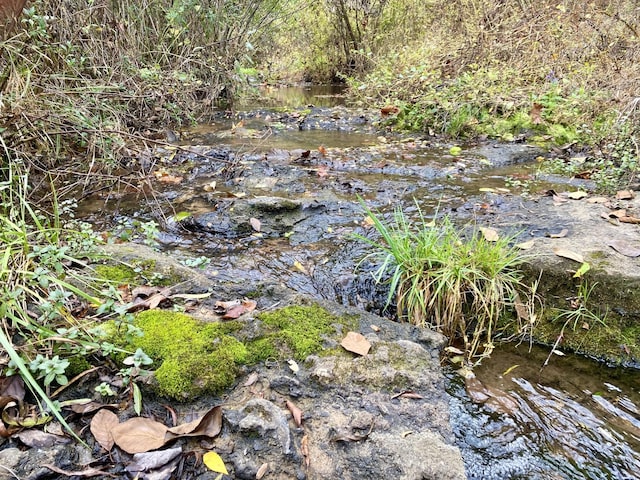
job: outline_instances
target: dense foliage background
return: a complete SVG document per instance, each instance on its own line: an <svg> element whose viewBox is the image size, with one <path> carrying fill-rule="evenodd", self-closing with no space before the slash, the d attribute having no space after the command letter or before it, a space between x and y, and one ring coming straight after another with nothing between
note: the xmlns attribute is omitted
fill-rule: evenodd
<svg viewBox="0 0 640 480"><path fill-rule="evenodd" d="M512 141L523 135L541 143L560 145L586 144L604 167L618 167L626 173L600 182L606 186L633 179L638 155L638 110L640 86L640 5L636 0L583 2L576 0L471 0L467 1L421 0L232 0L66 0L59 2L39 0L27 3L24 13L0 39L0 123L5 157L25 156L41 172L61 165L76 172L116 169L122 161L138 155L141 140L160 136L163 128L196 121L222 104L228 105L258 82L343 81L351 87L349 94L363 105L376 108L392 103L401 110L393 120L393 127L458 138L484 136ZM11 2L18 9L23 0ZM12 18L7 7L2 15Z"/></svg>

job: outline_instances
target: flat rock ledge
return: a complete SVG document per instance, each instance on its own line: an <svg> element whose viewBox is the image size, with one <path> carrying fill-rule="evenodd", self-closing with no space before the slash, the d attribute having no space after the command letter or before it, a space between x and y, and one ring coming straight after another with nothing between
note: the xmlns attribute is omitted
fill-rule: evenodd
<svg viewBox="0 0 640 480"><path fill-rule="evenodd" d="M449 401L439 356L446 339L440 334L407 324L399 324L355 308L341 306L332 302L312 300L280 286L269 285L264 288L265 297L258 302L258 310L273 306L319 304L334 315L348 315L357 321L354 331L364 335L371 345L369 353L362 356L343 350L334 338L326 338L326 350L301 362L267 361L246 369L232 388L219 397L203 397L189 404L172 403L181 420L202 415L214 405L223 404L223 430L214 440L180 439L170 447L182 446L184 452L212 449L222 457L230 474L223 478L279 480L336 480L391 478L401 480L466 480L464 464L450 425ZM33 480L53 477L45 463L70 471L79 471L105 454L90 435L82 435L92 449L73 442L40 448L24 448L14 441L0 440L0 478L19 478ZM213 292L212 298L231 298L234 294L207 277L181 265L175 260L143 246L120 245L109 247L109 257L124 260L153 260L157 270L174 276L184 290ZM117 450L111 453L114 467L104 471L117 472L116 478L132 478L124 470L131 457ZM207 470L201 463L189 470L189 479L210 480L218 478L218 474ZM140 478L171 480L176 473L145 472ZM152 410L168 401L145 394L145 404ZM196 316L211 321L214 317L211 306L204 305ZM339 339L347 334L336 324ZM114 477L97 475L98 480ZM295 421L298 412L302 422ZM246 322L257 323L252 317Z"/></svg>
<svg viewBox="0 0 640 480"><path fill-rule="evenodd" d="M460 451L454 444L449 419L449 405L439 361L439 353L444 338L432 332L390 322L379 317L361 313L360 330L371 343L371 351L364 357L346 352L330 356L311 356L293 373L287 364L257 369L258 379L252 386L236 388L230 395L226 412L233 445L221 436L220 441L229 450L236 478L254 479L261 465L278 466L268 478L333 479L391 478L410 480L450 480L466 478ZM287 401L302 410L302 426L296 426L287 409ZM343 307L333 307L334 313L344 313Z"/></svg>

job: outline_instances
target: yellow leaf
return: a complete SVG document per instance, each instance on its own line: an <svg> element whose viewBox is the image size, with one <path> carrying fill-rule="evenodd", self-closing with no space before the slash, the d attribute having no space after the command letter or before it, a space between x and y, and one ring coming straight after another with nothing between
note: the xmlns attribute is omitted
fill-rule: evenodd
<svg viewBox="0 0 640 480"><path fill-rule="evenodd" d="M293 266L302 273L307 274L308 274L308 272L306 268L297 260L295 260Z"/></svg>
<svg viewBox="0 0 640 480"><path fill-rule="evenodd" d="M520 365L516 364L510 367L502 373L502 376L506 376Z"/></svg>
<svg viewBox="0 0 640 480"><path fill-rule="evenodd" d="M216 452L211 451L204 454L203 459L203 463L211 470L217 473L228 475L228 472L224 463L222 459Z"/></svg>
<svg viewBox="0 0 640 480"><path fill-rule="evenodd" d="M590 267L589 263L585 262L583 262L581 266L576 272L573 276L573 278L582 278L586 272L587 273L590 269Z"/></svg>

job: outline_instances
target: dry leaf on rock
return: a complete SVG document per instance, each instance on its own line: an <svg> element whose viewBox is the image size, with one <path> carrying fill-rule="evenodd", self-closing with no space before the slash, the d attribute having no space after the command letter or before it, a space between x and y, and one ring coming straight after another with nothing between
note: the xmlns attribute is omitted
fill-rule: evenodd
<svg viewBox="0 0 640 480"><path fill-rule="evenodd" d="M621 217L620 216L619 221L623 223L634 224L640 224L640 218L629 216L624 216L626 217Z"/></svg>
<svg viewBox="0 0 640 480"><path fill-rule="evenodd" d="M204 416L200 418L187 423L170 428L167 431L167 440L179 437L200 436L215 437L220 433L222 426L222 407L218 405L209 410Z"/></svg>
<svg viewBox="0 0 640 480"><path fill-rule="evenodd" d="M607 245L623 255L634 258L640 256L640 247L635 247L624 241L620 240L610 240Z"/></svg>
<svg viewBox="0 0 640 480"><path fill-rule="evenodd" d="M227 319L236 319L238 318L246 312L245 308L241 305L238 305L233 307L226 311L222 318Z"/></svg>
<svg viewBox="0 0 640 480"><path fill-rule="evenodd" d="M635 197L635 193L631 190L621 190L616 193L615 198L619 200L630 200L634 198Z"/></svg>
<svg viewBox="0 0 640 480"><path fill-rule="evenodd" d="M487 227L480 227L479 229L481 232L485 240L490 242L494 242L498 240L499 239L499 235L497 231L495 229Z"/></svg>
<svg viewBox="0 0 640 480"><path fill-rule="evenodd" d="M287 399L286 402L287 409L289 410L292 415L295 422L298 427L301 427L302 423L302 417L303 413L301 409L294 404L294 403Z"/></svg>
<svg viewBox="0 0 640 480"><path fill-rule="evenodd" d="M116 404L106 404L94 401L90 399L81 399L70 404L65 404L63 408L70 408L74 413L83 414L87 414L95 412L105 408L106 407L116 408L119 406Z"/></svg>
<svg viewBox="0 0 640 480"><path fill-rule="evenodd" d="M302 273L308 275L309 272L308 271L300 261L296 260L295 260L293 265L295 269L296 269Z"/></svg>
<svg viewBox="0 0 640 480"><path fill-rule="evenodd" d="M12 436L19 439L24 444L30 447L39 448L46 448L51 447L57 444L65 444L70 442L70 439L62 436L51 434L38 430L30 429L15 434Z"/></svg>
<svg viewBox="0 0 640 480"><path fill-rule="evenodd" d="M256 383L256 382L259 378L259 376L257 372L252 372L247 378L243 384L241 385L244 387L248 387Z"/></svg>
<svg viewBox="0 0 640 480"><path fill-rule="evenodd" d="M244 307L246 312L251 312L255 310L257 306L257 302L253 300L248 299L244 298L241 303L243 307Z"/></svg>
<svg viewBox="0 0 640 480"><path fill-rule="evenodd" d="M164 425L151 419L136 417L119 424L112 428L111 433L116 445L126 452L131 454L147 452L151 450L155 450L163 446L166 442L165 438L168 428Z"/></svg>
<svg viewBox="0 0 640 480"><path fill-rule="evenodd" d="M579 200L588 196L588 192L577 190L579 191L575 191L567 193L567 197L574 200Z"/></svg>
<svg viewBox="0 0 640 480"><path fill-rule="evenodd" d="M86 477L103 476L107 477L112 476L108 471L104 471L94 468L90 467L80 471L70 471L59 468L54 465L48 464L44 464L43 466L55 472L68 477Z"/></svg>
<svg viewBox="0 0 640 480"><path fill-rule="evenodd" d="M181 447L175 447L169 449L157 451L141 453L138 453L133 456L133 463L129 464L126 469L129 472L143 472L158 469L170 462L183 452Z"/></svg>
<svg viewBox="0 0 640 480"><path fill-rule="evenodd" d="M265 462L260 467L257 471L255 476L256 480L261 480L268 471L269 469L269 464Z"/></svg>
<svg viewBox="0 0 640 480"><path fill-rule="evenodd" d="M550 238L561 238L565 237L568 233L568 229L563 229L558 233L549 233L546 235Z"/></svg>
<svg viewBox="0 0 640 480"><path fill-rule="evenodd" d="M113 428L119 424L119 420L116 414L108 410L103 408L96 413L92 419L90 425L90 430L96 440L106 451L110 451L115 443L111 432Z"/></svg>
<svg viewBox="0 0 640 480"><path fill-rule="evenodd" d="M412 391L406 390L392 396L391 399L395 399L400 397L402 398L417 399L421 399L425 398L423 396Z"/></svg>
<svg viewBox="0 0 640 480"><path fill-rule="evenodd" d="M527 241L516 244L515 247L520 249L522 250L526 250L530 249L534 246L535 240L533 239L528 241Z"/></svg>
<svg viewBox="0 0 640 480"><path fill-rule="evenodd" d="M584 263L584 259L582 255L578 253L574 252L570 250L559 248L554 248L553 251L556 255L565 258L581 263Z"/></svg>
<svg viewBox="0 0 640 480"><path fill-rule="evenodd" d="M171 287L166 287L162 288L158 287L141 286L134 289L132 292L133 301L126 311L132 312L149 309L154 309L161 303L169 298L171 294Z"/></svg>
<svg viewBox="0 0 640 480"><path fill-rule="evenodd" d="M365 355L368 353L371 346L370 342L362 335L358 333L354 332L348 332L344 339L342 341L340 345L348 351L355 353L359 355Z"/></svg>
<svg viewBox="0 0 640 480"><path fill-rule="evenodd" d="M301 452L305 460L305 464L307 468L310 466L310 458L308 440L308 436L309 435L305 434L302 439L301 442Z"/></svg>
<svg viewBox="0 0 640 480"><path fill-rule="evenodd" d="M252 216L249 220L249 222L251 226L256 232L260 232L261 230L261 221L253 217Z"/></svg>
<svg viewBox="0 0 640 480"><path fill-rule="evenodd" d="M608 202L609 200L605 197L590 197L592 198L588 198L587 201L588 203L599 204L603 204Z"/></svg>

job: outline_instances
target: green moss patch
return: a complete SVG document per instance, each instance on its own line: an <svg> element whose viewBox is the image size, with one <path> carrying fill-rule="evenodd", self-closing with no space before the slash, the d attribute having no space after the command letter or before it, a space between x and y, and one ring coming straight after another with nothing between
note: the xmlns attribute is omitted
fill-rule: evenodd
<svg viewBox="0 0 640 480"><path fill-rule="evenodd" d="M127 284L136 282L138 275L133 268L122 264L115 265L98 265L94 267L94 269L96 276L101 279L119 284Z"/></svg>
<svg viewBox="0 0 640 480"><path fill-rule="evenodd" d="M302 361L309 355L321 351L326 337L336 333L336 325L342 325L348 328L354 328L355 320L344 317L337 317L316 304L312 306L290 306L271 312L263 313L259 317L266 329L267 335L261 340L270 339L272 343L289 350L294 359Z"/></svg>
<svg viewBox="0 0 640 480"><path fill-rule="evenodd" d="M204 323L184 314L159 310L150 310L137 315L135 325L143 331L144 335L133 340L133 348L140 348L159 365L156 371L159 394L180 400L188 400L205 393L218 393L232 384L236 377L238 365L246 363L249 358L247 349L239 340L227 334L242 327L238 322L220 323Z"/></svg>
<svg viewBox="0 0 640 480"><path fill-rule="evenodd" d="M242 342L238 338L245 338L244 324L238 321L205 323L184 314L160 310L150 310L138 314L133 324L143 332L143 336L132 338L127 347L131 351L140 348L153 359L159 394L179 400L189 400L206 393L217 394L232 385L235 380L240 365L251 365L268 359L283 360L293 358L302 362L308 355L334 349L325 350L325 342L333 336L336 341L338 329L356 328L356 318L334 316L318 305L308 306L291 306L258 315L262 327L258 335Z"/></svg>

